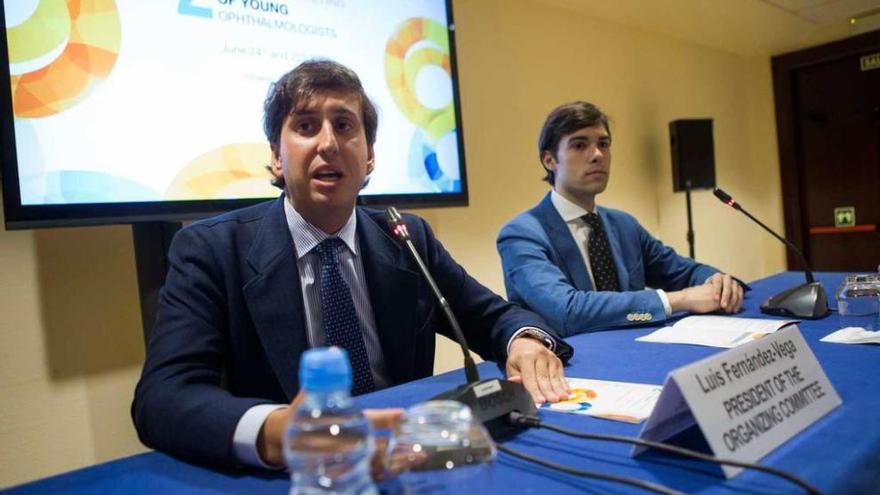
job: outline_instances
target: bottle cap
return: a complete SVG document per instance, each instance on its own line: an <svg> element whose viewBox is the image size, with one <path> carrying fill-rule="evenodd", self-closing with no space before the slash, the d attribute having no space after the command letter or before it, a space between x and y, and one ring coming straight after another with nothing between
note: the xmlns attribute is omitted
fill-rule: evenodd
<svg viewBox="0 0 880 495"><path fill-rule="evenodd" d="M303 353L300 363L299 378L300 387L308 391L321 391L350 390L352 385L352 371L347 351L339 347L309 349Z"/></svg>

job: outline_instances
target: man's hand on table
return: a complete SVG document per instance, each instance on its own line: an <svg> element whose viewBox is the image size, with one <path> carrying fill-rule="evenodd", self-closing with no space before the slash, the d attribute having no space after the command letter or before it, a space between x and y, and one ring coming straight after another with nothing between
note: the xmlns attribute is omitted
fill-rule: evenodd
<svg viewBox="0 0 880 495"><path fill-rule="evenodd" d="M518 337L511 342L510 349L506 364L506 374L511 381L522 383L530 394L537 405L546 402L556 402L566 399L572 393L564 376L563 365L560 359L540 341L529 337Z"/></svg>

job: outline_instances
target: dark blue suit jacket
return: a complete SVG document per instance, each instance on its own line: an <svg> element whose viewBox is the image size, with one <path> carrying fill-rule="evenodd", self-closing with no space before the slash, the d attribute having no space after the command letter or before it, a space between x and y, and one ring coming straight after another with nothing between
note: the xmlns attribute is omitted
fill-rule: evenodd
<svg viewBox="0 0 880 495"><path fill-rule="evenodd" d="M287 403L297 394L299 360L308 343L295 249L280 199L189 225L176 235L169 252L170 268L160 296L157 320L149 341L143 373L136 390L131 414L140 437L146 445L186 459L231 465L236 462L231 441L239 419L250 407L263 403ZM393 385L432 375L436 332L452 336L435 299L407 252L388 232L382 212L357 207L357 230L369 294L389 377ZM404 217L416 247L456 314L470 346L485 359L505 362L507 341L522 326L537 326L555 336L541 317L508 303L474 280L448 254L422 219L408 214ZM564 359L571 354L571 347L557 338L557 351Z"/></svg>
<svg viewBox="0 0 880 495"><path fill-rule="evenodd" d="M553 205L549 193L537 206L517 216L501 229L497 244L502 260L505 284L510 301L519 303L543 316L563 337L597 329L663 321L666 317L662 302L654 290L646 290L646 286L656 289L674 291L702 283L719 270L678 255L649 234L632 216L622 211L600 207L596 208L608 235L618 275L620 292L595 292L582 256L568 227Z"/></svg>

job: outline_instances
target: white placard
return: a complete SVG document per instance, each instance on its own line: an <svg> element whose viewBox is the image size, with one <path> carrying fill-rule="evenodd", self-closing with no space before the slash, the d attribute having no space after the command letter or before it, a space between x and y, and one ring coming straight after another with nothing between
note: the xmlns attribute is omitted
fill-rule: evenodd
<svg viewBox="0 0 880 495"><path fill-rule="evenodd" d="M793 326L765 337L672 371L667 378L656 406L640 434L646 440L663 441L697 423L713 454L719 458L755 462L840 405L842 401L825 374L797 327ZM739 473L741 468L722 466L725 476L729 478ZM631 455L636 455L646 449L635 447Z"/></svg>

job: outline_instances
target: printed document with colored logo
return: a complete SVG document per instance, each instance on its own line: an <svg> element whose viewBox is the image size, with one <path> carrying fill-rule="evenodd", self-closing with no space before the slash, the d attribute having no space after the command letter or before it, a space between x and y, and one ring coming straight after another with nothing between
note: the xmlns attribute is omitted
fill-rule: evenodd
<svg viewBox="0 0 880 495"><path fill-rule="evenodd" d="M567 378L573 392L568 399L555 403L544 403L540 409L578 414L631 423L639 423L645 420L650 415L663 387L655 385L575 378Z"/></svg>

